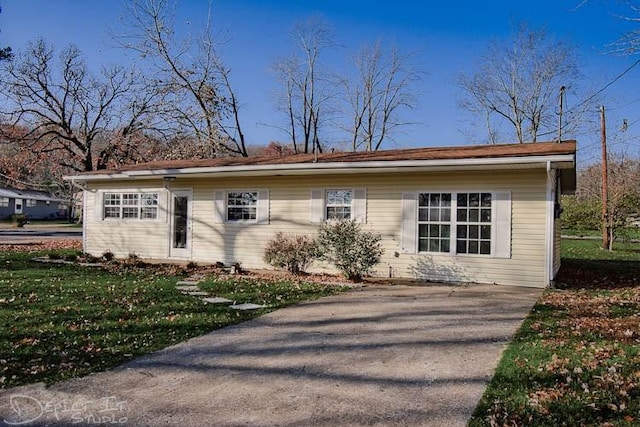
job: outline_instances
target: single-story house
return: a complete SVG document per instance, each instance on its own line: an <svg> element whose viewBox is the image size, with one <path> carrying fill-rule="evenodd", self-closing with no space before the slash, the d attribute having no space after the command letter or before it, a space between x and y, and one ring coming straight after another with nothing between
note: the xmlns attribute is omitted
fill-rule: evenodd
<svg viewBox="0 0 640 427"><path fill-rule="evenodd" d="M560 265L559 240L559 195L575 191L576 141L539 143L404 149L370 152L342 152L274 157L228 158L182 161L160 161L127 166L114 170L95 171L67 177L84 191L84 250L96 257L107 251L124 258L132 253L145 258L231 264L237 261L247 268L268 268L263 259L264 246L279 231L294 234L315 234L321 221L344 218L360 221L364 228L381 234L385 253L374 273L379 276L410 277L434 281L475 282L544 287L552 283ZM315 270L329 267L316 264Z"/></svg>
<svg viewBox="0 0 640 427"><path fill-rule="evenodd" d="M0 219L8 219L17 214L24 214L30 219L47 219L66 218L68 210L67 202L44 191L30 190L26 190L4 187L0 187Z"/></svg>

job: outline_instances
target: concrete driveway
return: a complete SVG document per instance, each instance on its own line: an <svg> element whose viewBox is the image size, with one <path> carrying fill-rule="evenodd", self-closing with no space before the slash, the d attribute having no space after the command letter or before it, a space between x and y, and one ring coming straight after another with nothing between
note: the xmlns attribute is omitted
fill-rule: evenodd
<svg viewBox="0 0 640 427"><path fill-rule="evenodd" d="M112 371L62 383L49 388L37 385L9 389L0 393L0 420L13 421L31 420L33 425L93 424L94 420L140 426L178 425L182 426L307 425L409 425L462 426L466 423L492 375L504 347L542 292L538 289L484 285L460 286L427 285L368 287L283 309L245 323L219 330L136 360Z"/></svg>

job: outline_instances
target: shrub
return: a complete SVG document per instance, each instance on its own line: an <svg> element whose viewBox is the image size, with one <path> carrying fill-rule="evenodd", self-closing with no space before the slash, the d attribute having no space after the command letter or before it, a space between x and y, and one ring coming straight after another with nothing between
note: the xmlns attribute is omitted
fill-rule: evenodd
<svg viewBox="0 0 640 427"><path fill-rule="evenodd" d="M129 253L127 259L123 262L127 265L135 267L142 267L146 266L146 263L140 259L138 255L134 253Z"/></svg>
<svg viewBox="0 0 640 427"><path fill-rule="evenodd" d="M382 247L380 234L363 231L360 224L353 221L343 220L336 222L326 222L320 225L318 240L320 259L334 264L344 275L348 280L360 281L364 275L368 274L373 266L379 263L384 252Z"/></svg>
<svg viewBox="0 0 640 427"><path fill-rule="evenodd" d="M231 272L231 274L243 274L247 271L242 267L242 265L240 261L234 261L231 266L230 268Z"/></svg>
<svg viewBox="0 0 640 427"><path fill-rule="evenodd" d="M48 255L49 259L54 260L58 260L63 258L62 254L61 254L58 252L50 252Z"/></svg>
<svg viewBox="0 0 640 427"><path fill-rule="evenodd" d="M84 261L88 263L96 263L100 261L100 259L90 254L85 254L84 257Z"/></svg>
<svg viewBox="0 0 640 427"><path fill-rule="evenodd" d="M115 256L114 255L112 252L108 251L107 251L102 254L102 259L103 259L108 262L113 260Z"/></svg>
<svg viewBox="0 0 640 427"><path fill-rule="evenodd" d="M279 231L274 238L266 244L263 258L266 263L278 268L286 268L290 273L299 274L305 271L311 263L318 255L318 246L316 241L312 237L305 235L298 235L288 236Z"/></svg>
<svg viewBox="0 0 640 427"><path fill-rule="evenodd" d="M64 259L67 261L73 262L77 261L78 257L78 254L72 253L65 255Z"/></svg>
<svg viewBox="0 0 640 427"><path fill-rule="evenodd" d="M561 222L562 229L572 229L581 231L592 230L597 230L601 228L601 218L602 212L601 201L596 199L585 200L576 198L575 196L563 196L561 203L562 207Z"/></svg>
<svg viewBox="0 0 640 427"><path fill-rule="evenodd" d="M14 214L10 217L13 223L16 227L21 228L28 223L28 219L26 215L24 214Z"/></svg>

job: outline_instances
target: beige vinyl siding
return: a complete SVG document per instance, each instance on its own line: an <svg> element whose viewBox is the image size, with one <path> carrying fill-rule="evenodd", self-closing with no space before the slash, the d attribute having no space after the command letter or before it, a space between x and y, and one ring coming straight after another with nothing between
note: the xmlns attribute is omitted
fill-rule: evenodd
<svg viewBox="0 0 640 427"><path fill-rule="evenodd" d="M177 188L194 188L192 259L197 262L222 262L226 264L238 261L247 268L269 268L262 260L263 247L278 232L315 234L318 225L311 222L311 208L310 193L312 189L366 188L366 222L363 227L381 234L385 251L382 262L375 270L379 276L412 277L436 281L441 280L507 284L546 287L545 268L545 201L546 171L499 171L474 171L451 173L416 173L356 174L280 177L189 179L179 177L173 185ZM463 256L412 254L400 250L402 226L401 199L403 192L419 192L423 191L511 191L512 211L512 239L511 258L493 258L485 256ZM165 258L168 251L168 223L126 223L110 225L93 223L93 215L88 215L87 249L93 254L99 254L107 248L120 256L131 252L153 258ZM222 190L264 190L269 190L269 220L267 224L243 223L214 223L214 192ZM327 266L314 264L315 271L326 270ZM144 184L159 187L159 181ZM123 188L132 188L131 183L122 183ZM93 210L92 200L88 200L88 208Z"/></svg>
<svg viewBox="0 0 640 427"><path fill-rule="evenodd" d="M105 251L109 251L119 258L123 258L132 253L145 258L162 259L166 258L168 254L168 220L165 205L159 206L158 212L159 220L133 220L113 219L99 220L95 214L97 191L123 192L138 190L149 190L149 192L164 192L161 179L154 181L122 182L93 185L85 192L87 212L86 221L85 251L95 256L101 256Z"/></svg>
<svg viewBox="0 0 640 427"><path fill-rule="evenodd" d="M561 224L560 219L555 219L554 228L554 252L553 267L554 277L558 272L560 268L561 264Z"/></svg>

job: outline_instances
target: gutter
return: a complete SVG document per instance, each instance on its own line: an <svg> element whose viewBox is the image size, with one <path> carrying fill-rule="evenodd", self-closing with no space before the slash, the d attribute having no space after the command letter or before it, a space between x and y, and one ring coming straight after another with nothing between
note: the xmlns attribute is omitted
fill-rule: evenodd
<svg viewBox="0 0 640 427"><path fill-rule="evenodd" d="M64 179L74 182L81 182L126 179L140 179L180 175L262 176L293 175L305 175L323 173L373 173L411 171L419 172L457 170L481 170L491 166L502 169L544 168L546 163L556 169L571 169L575 167L575 157L572 153L563 155L487 158L453 159L349 162L305 163L257 165L239 165L208 167L199 167L116 172L112 173L80 175L65 176Z"/></svg>

